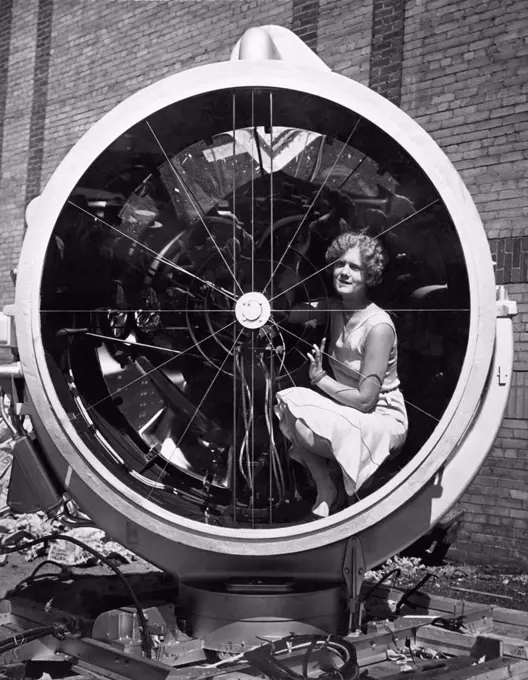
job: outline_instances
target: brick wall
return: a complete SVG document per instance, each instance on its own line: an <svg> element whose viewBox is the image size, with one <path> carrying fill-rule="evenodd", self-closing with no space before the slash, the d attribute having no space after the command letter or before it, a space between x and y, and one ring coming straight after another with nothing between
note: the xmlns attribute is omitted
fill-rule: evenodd
<svg viewBox="0 0 528 680"><path fill-rule="evenodd" d="M9 52L4 48L4 60L7 60L7 72L1 83L4 89L3 129L1 155L0 200L2 211L0 261L0 282L1 304L11 301L14 293L9 272L17 263L23 235L23 220L25 205L25 190L29 144L29 137L34 75L37 16L37 2L30 0L26 3L14 1L11 8L1 2L3 30L12 38Z"/></svg>
<svg viewBox="0 0 528 680"><path fill-rule="evenodd" d="M319 0L293 0L292 9L292 17L291 30L307 44L313 51L317 52L318 42L319 6Z"/></svg>
<svg viewBox="0 0 528 680"><path fill-rule="evenodd" d="M324 0L320 0L320 5L318 27L318 55L335 71L368 86L369 80L372 26L373 12L373 0Z"/></svg>
<svg viewBox="0 0 528 680"><path fill-rule="evenodd" d="M528 477L528 229L528 4L523 0L490 0L484 4L468 0L301 0L217 0L213 3L192 0L139 2L78 0L1 0L0 7L0 200L2 211L0 262L0 305L13 299L9 271L16 263L23 234L23 217L26 201L43 186L67 151L96 120L129 94L177 70L226 58L245 28L273 22L294 29L336 71L369 85L400 105L429 131L459 169L480 210L497 264L497 281L506 283L520 310L515 322L515 373L508 411L493 453L460 504L467 510L465 532L454 553L464 558L528 561L527 539L528 503L524 490Z"/></svg>
<svg viewBox="0 0 528 680"><path fill-rule="evenodd" d="M373 9L371 50L370 65L370 78L369 87L399 106L401 95L402 68L405 20L405 0L374 0Z"/></svg>
<svg viewBox="0 0 528 680"><path fill-rule="evenodd" d="M13 0L7 0L3 3L0 3L0 163L2 153L4 130L4 123L7 100L8 72L8 68L11 43L11 32L13 12Z"/></svg>
<svg viewBox="0 0 528 680"><path fill-rule="evenodd" d="M528 125L528 4L523 0L491 0L485 4L468 0L407 0L401 106L432 135L448 155L463 177L477 205L487 232L496 265L498 283L505 283L512 298L517 300L519 313L514 322L515 342L515 362L512 389L506 416L496 444L485 465L460 504L466 511L466 523L455 553L465 559L489 559L528 563L528 335Z"/></svg>
<svg viewBox="0 0 528 680"><path fill-rule="evenodd" d="M42 168L44 153L44 145L47 111L47 99L49 75L49 65L51 54L51 47L53 4L50 0L39 0L38 4L35 43L35 67L34 71L28 154L25 200L26 205L34 198L40 195L42 188Z"/></svg>

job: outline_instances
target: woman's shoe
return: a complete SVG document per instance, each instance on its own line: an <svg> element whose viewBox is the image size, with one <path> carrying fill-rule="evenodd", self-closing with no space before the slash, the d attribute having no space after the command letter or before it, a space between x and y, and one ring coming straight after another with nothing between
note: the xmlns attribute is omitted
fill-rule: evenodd
<svg viewBox="0 0 528 680"><path fill-rule="evenodd" d="M312 514L316 520L330 516L339 498L338 490L333 486L325 490L324 494L319 493L315 504L312 509Z"/></svg>
<svg viewBox="0 0 528 680"><path fill-rule="evenodd" d="M318 502L313 506L312 511L313 519L318 519L327 517L336 513L348 507L349 503L349 500L343 485L342 484L335 488L334 486L334 493L331 494L332 497Z"/></svg>
<svg viewBox="0 0 528 680"><path fill-rule="evenodd" d="M312 515L314 519L319 519L328 517L331 513L331 505L326 501L322 501L314 506L312 509Z"/></svg>

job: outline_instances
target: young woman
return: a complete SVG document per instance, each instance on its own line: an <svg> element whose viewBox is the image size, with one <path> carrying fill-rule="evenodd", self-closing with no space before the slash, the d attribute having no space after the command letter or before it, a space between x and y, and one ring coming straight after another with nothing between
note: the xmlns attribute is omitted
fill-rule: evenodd
<svg viewBox="0 0 528 680"><path fill-rule="evenodd" d="M406 410L397 372L397 340L394 325L389 315L369 299L369 288L378 283L387 260L379 241L365 235L346 232L336 238L326 252L326 261L334 263L332 270L333 285L337 296L323 311L317 303L314 307L294 308L290 320L294 322L305 322L310 319L320 320L325 313L330 313L330 339L327 352L333 377L323 369L326 338L308 354L311 383L314 388L294 387L278 392L276 411L282 431L291 443L290 456L307 467L317 485L317 497L313 510L315 517L326 517L337 509L338 492L331 478L328 462L335 459L341 468L346 493L351 497L373 473L393 449L402 445L405 440L408 424Z"/></svg>

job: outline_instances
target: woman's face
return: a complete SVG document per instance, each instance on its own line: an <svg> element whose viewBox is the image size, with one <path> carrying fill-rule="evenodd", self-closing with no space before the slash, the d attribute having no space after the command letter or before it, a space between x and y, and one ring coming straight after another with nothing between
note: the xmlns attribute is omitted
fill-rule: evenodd
<svg viewBox="0 0 528 680"><path fill-rule="evenodd" d="M366 297L366 288L365 274L360 251L358 246L354 246L341 255L334 265L333 272L333 281L336 292L342 297L360 300Z"/></svg>

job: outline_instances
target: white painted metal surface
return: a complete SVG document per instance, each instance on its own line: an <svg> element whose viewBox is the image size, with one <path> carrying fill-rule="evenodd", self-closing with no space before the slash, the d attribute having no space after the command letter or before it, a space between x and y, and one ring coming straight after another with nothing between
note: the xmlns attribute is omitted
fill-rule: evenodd
<svg viewBox="0 0 528 680"><path fill-rule="evenodd" d="M54 173L42 195L29 206L27 213L28 230L20 260L16 293L16 325L22 366L33 409L35 426L52 465L74 498L96 523L116 539L170 572L186 573L211 570L247 573L247 569L288 571L293 568L309 573L342 568L337 555L342 556L345 538L358 534L364 547L366 564L372 565L408 545L441 518L466 489L483 462L497 432L506 403L509 384L496 382L496 370L507 371L512 359L511 319L496 320L494 272L485 233L472 199L453 166L431 137L402 111L364 86L313 64L301 67L298 57L289 62L275 59L237 61L241 46L236 47L233 61L201 67L173 75L131 96L96 123L73 148ZM41 277L47 245L62 207L87 167L118 137L135 124L164 107L219 88L228 89L255 87L288 89L314 95L352 110L384 130L414 158L436 187L455 224L462 245L469 279L471 302L470 333L466 355L459 380L450 403L428 441L406 467L378 491L345 510L326 519L291 527L264 529L236 529L209 526L167 512L114 477L84 444L56 396L44 356L39 311ZM261 300L251 298L248 308L237 305L237 315L244 315L243 325L258 323L267 316ZM204 556L211 551L217 554L214 566L204 567ZM278 46L279 55L287 48Z"/></svg>

